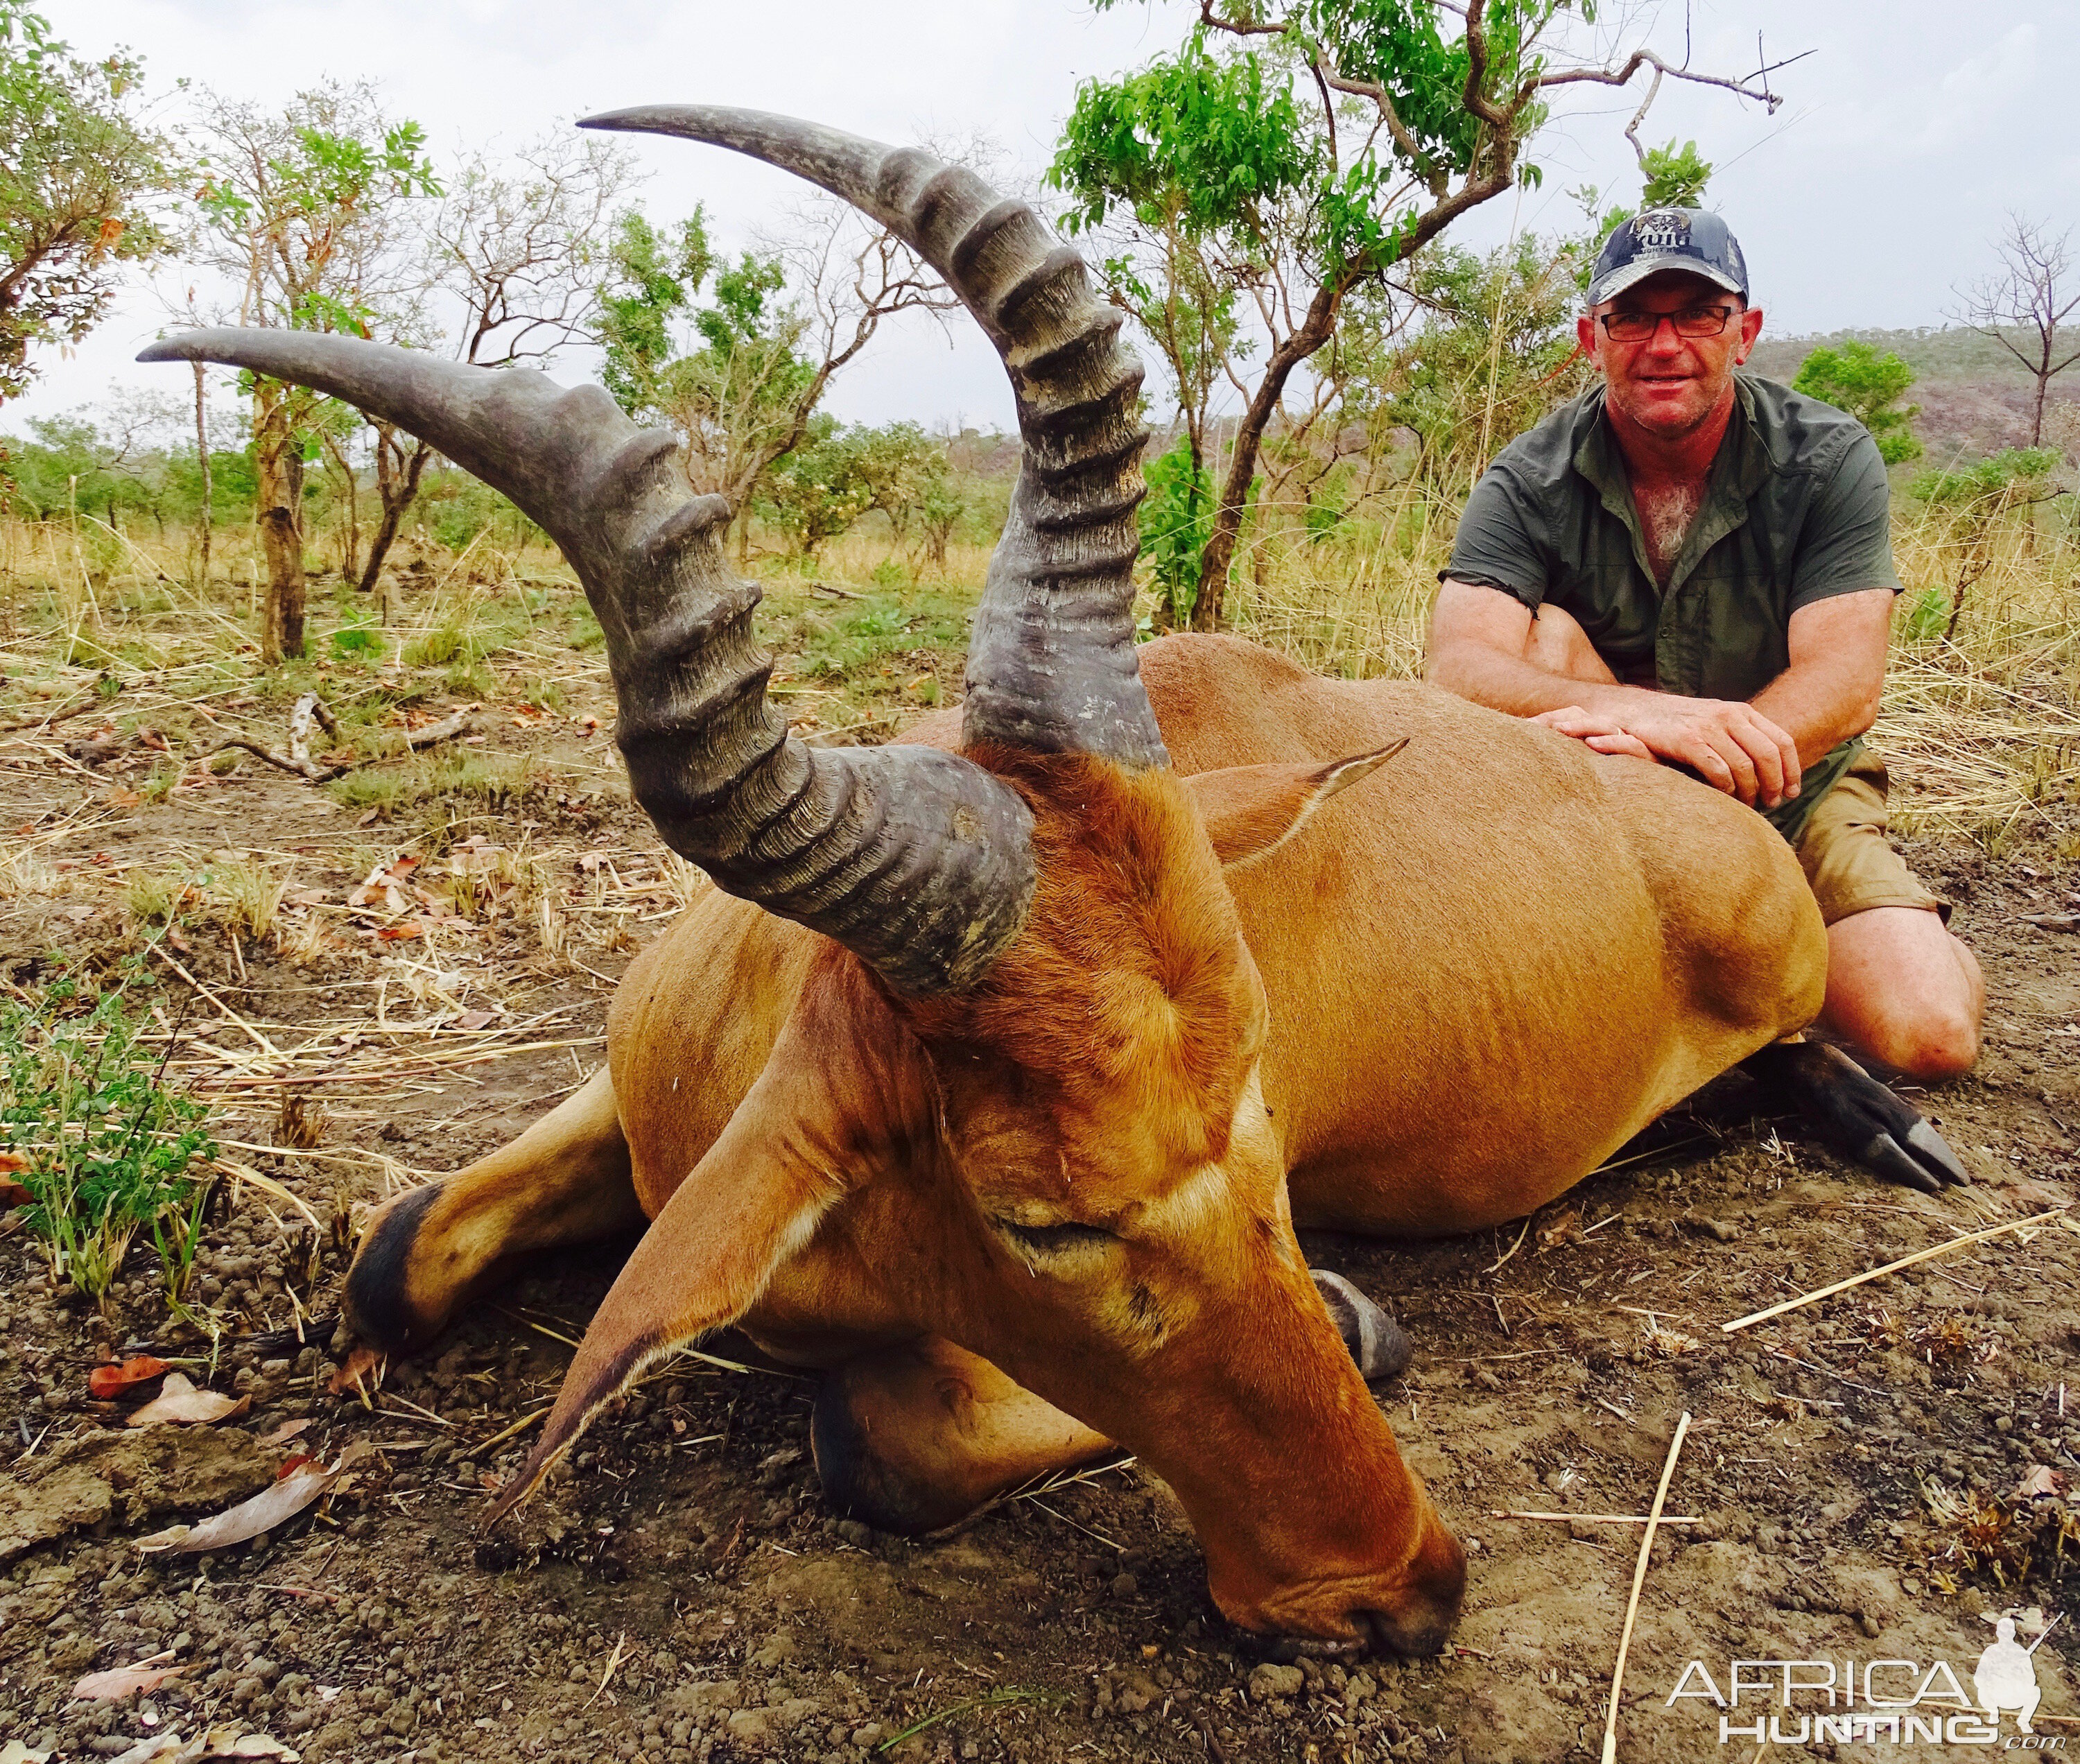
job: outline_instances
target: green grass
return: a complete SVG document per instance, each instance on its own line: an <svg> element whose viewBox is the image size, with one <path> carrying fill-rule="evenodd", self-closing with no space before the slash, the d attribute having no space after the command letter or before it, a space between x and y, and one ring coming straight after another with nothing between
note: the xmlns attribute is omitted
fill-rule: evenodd
<svg viewBox="0 0 2080 1764"><path fill-rule="evenodd" d="M807 608L797 614L793 632L799 649L799 673L805 678L842 678L874 673L891 657L920 649L944 650L957 657L965 649L972 604L967 598L920 590L903 595L875 594L863 604L828 613Z"/></svg>
<svg viewBox="0 0 2080 1764"><path fill-rule="evenodd" d="M540 764L530 756L467 749L417 756L393 765L367 766L346 775L325 787L334 800L350 809L375 808L388 815L429 803L459 803L493 808L514 804L548 783Z"/></svg>
<svg viewBox="0 0 2080 1764"><path fill-rule="evenodd" d="M159 1253L168 1302L178 1304L191 1269L208 1194L207 1163L215 1154L206 1105L163 1082L164 1056L155 1064L139 1038L148 1019L126 1005L125 989L148 984L135 964L122 985L91 1000L69 974L44 987L32 1003L0 1001L0 1139L23 1165L15 1176L31 1196L26 1226L42 1244L54 1275L96 1299L106 1293L137 1233L148 1232Z"/></svg>

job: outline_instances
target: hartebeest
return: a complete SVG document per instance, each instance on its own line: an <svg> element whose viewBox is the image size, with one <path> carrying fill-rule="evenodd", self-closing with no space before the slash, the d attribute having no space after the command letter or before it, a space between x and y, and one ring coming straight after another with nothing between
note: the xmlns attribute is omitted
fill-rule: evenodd
<svg viewBox="0 0 2080 1764"><path fill-rule="evenodd" d="M1925 1184L1962 1173L1919 1116L1826 1049L1788 1044L1820 1006L1827 946L1790 850L1757 815L1699 784L1407 683L1326 682L1252 645L1214 637L1133 643L1141 374L1075 253L967 171L797 121L722 108L657 108L593 120L730 145L823 184L901 236L958 291L1004 358L1017 395L1024 463L973 632L964 708L878 750L811 750L770 704L751 624L759 590L728 573L718 540L731 508L689 492L669 433L638 431L602 392L307 333L200 331L155 345L145 359L215 359L321 388L410 430L513 498L563 547L604 628L632 791L665 839L719 884L634 963L610 1010L609 1068L504 1149L382 1210L366 1233L347 1285L350 1320L388 1350L419 1348L508 1257L650 1223L585 1337L539 1445L497 1505L510 1508L643 1366L727 1322L788 1361L830 1368L812 1431L832 1498L887 1526L941 1524L1017 1478L1122 1444L1170 1482L1197 1527L1218 1604L1245 1627L1427 1651L1441 1644L1462 1596L1464 1556L1409 1470L1297 1245L1295 1223L1392 1235L1463 1231L1524 1216L1713 1075L1761 1051L1881 1173ZM1330 1282L1367 1371L1391 1325Z"/></svg>

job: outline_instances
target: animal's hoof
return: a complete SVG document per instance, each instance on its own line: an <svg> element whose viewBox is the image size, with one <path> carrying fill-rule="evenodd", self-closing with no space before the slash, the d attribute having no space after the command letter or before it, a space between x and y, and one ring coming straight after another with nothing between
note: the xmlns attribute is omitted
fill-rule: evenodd
<svg viewBox="0 0 2080 1764"><path fill-rule="evenodd" d="M1841 1052L1822 1043L1779 1043L1760 1051L1742 1064L1751 1076L1781 1092L1829 1147L1881 1179L1939 1195L1945 1186L1969 1185L1972 1178L1944 1139L1917 1111Z"/></svg>
<svg viewBox="0 0 2080 1764"><path fill-rule="evenodd" d="M410 1300L409 1283L411 1254L426 1216L441 1193L438 1185L430 1184L407 1192L377 1215L365 1232L346 1279L342 1307L344 1322L356 1338L394 1358L424 1346L446 1322L446 1317L425 1317Z"/></svg>
<svg viewBox="0 0 2080 1764"><path fill-rule="evenodd" d="M1367 1382L1389 1380L1403 1372L1412 1359L1413 1345L1406 1332L1391 1315L1340 1275L1316 1268L1309 1271L1347 1348Z"/></svg>

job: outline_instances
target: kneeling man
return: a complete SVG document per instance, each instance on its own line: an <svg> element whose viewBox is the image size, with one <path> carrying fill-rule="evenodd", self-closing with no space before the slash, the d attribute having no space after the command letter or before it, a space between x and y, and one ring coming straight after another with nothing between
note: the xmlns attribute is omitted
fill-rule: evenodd
<svg viewBox="0 0 2080 1764"><path fill-rule="evenodd" d="M1701 211L1659 208L1620 225L1603 246L1577 334L1604 382L1509 445L1470 495L1432 617L1428 677L1467 699L1543 723L1601 753L1681 765L1765 815L1797 850L1828 926L1830 963L1822 1026L1901 1073L1931 1079L1962 1073L1976 1058L1985 993L1975 958L1946 928L1949 906L1924 888L1886 842L1885 770L1860 741L1879 705L1893 598L1902 590L1890 559L1888 485L1877 446L1860 422L1834 408L1740 371L1762 328L1738 246L1721 220Z"/></svg>

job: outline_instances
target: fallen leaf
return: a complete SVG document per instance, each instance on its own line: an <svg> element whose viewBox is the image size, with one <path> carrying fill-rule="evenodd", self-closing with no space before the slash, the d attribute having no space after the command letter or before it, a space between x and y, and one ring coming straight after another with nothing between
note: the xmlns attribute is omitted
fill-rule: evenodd
<svg viewBox="0 0 2080 1764"><path fill-rule="evenodd" d="M225 1394L199 1388L180 1372L167 1372L159 1396L133 1412L126 1421L130 1427L143 1427L160 1424L195 1425L216 1422L249 1411L250 1398L233 1399Z"/></svg>
<svg viewBox="0 0 2080 1764"><path fill-rule="evenodd" d="M18 1739L9 1741L4 1749L0 1749L0 1764L48 1764L53 1755L51 1752L31 1750L23 1742Z"/></svg>
<svg viewBox="0 0 2080 1764"><path fill-rule="evenodd" d="M120 1363L96 1367L89 1376L90 1392L95 1400L110 1401L134 1385L164 1376L170 1369L166 1363L151 1355L136 1355Z"/></svg>
<svg viewBox="0 0 2080 1764"><path fill-rule="evenodd" d="M33 1203L36 1198L29 1189L8 1177L0 1175L0 1211Z"/></svg>
<svg viewBox="0 0 2080 1764"><path fill-rule="evenodd" d="M334 1371L328 1382L328 1393L335 1396L344 1395L348 1390L364 1391L366 1387L379 1383L384 1356L365 1345L359 1345L352 1350L345 1363Z"/></svg>
<svg viewBox="0 0 2080 1764"><path fill-rule="evenodd" d="M260 1444L270 1446L283 1444L296 1438L308 1429L312 1424L311 1418L300 1418L287 1421L260 1438Z"/></svg>
<svg viewBox="0 0 2080 1764"><path fill-rule="evenodd" d="M383 940L407 940L421 936L424 927L423 921L415 920L409 922L382 926L376 934Z"/></svg>
<svg viewBox="0 0 2080 1764"><path fill-rule="evenodd" d="M316 1464L320 1461L311 1454L296 1454L286 1460L277 1471L277 1480L283 1480L306 1466Z"/></svg>
<svg viewBox="0 0 2080 1764"><path fill-rule="evenodd" d="M2063 1479L2059 1473L2047 1465L2038 1464L2032 1466L2023 1477L2016 1491L2015 1498L2019 1501L2057 1494L2061 1490Z"/></svg>
<svg viewBox="0 0 2080 1764"><path fill-rule="evenodd" d="M297 1761L300 1754L280 1741L259 1733L241 1733L235 1728L211 1729L205 1749L198 1754L200 1758L237 1758Z"/></svg>
<svg viewBox="0 0 2080 1764"><path fill-rule="evenodd" d="M29 1166L28 1160L25 1156L8 1148L0 1148L0 1174L14 1174L26 1170Z"/></svg>
<svg viewBox="0 0 2080 1764"><path fill-rule="evenodd" d="M108 806L123 808L133 808L141 804L142 796L135 791L120 787L110 789L104 796L103 801Z"/></svg>
<svg viewBox="0 0 2080 1764"><path fill-rule="evenodd" d="M191 1670L187 1665L140 1664L90 1674L78 1681L72 1694L74 1699L115 1700L138 1693L150 1693L165 1682Z"/></svg>
<svg viewBox="0 0 2080 1764"><path fill-rule="evenodd" d="M495 1014L489 1010L474 1010L463 1014L455 1019L453 1027L460 1030L472 1031L480 1030L488 1027L495 1020Z"/></svg>
<svg viewBox="0 0 2080 1764"><path fill-rule="evenodd" d="M111 1764L186 1764L202 1756L203 1740L191 1741L184 1740L177 1730L149 1737L115 1757Z"/></svg>
<svg viewBox="0 0 2080 1764"><path fill-rule="evenodd" d="M247 1500L190 1529L173 1548L184 1555L223 1548L249 1540L288 1521L326 1493L350 1466L369 1454L365 1442L348 1449L330 1470L308 1464Z"/></svg>

